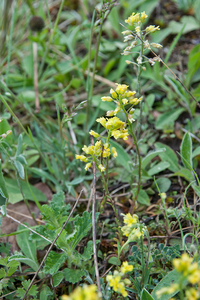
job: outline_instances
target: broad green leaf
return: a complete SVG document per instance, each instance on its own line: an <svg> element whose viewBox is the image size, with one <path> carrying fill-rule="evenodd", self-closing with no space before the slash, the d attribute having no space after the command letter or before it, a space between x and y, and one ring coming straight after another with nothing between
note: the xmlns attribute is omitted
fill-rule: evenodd
<svg viewBox="0 0 200 300"><path fill-rule="evenodd" d="M139 193L138 198L137 200L140 204L149 206L150 204L150 200L148 195L142 188ZM137 188L135 188L132 190L133 196L134 197L136 196Z"/></svg>
<svg viewBox="0 0 200 300"><path fill-rule="evenodd" d="M60 271L56 273L52 276L53 282L54 287L56 287L60 284L64 277L64 276L63 272Z"/></svg>
<svg viewBox="0 0 200 300"><path fill-rule="evenodd" d="M12 261L10 260L15 260L23 263L24 264L28 265L30 267L35 271L37 271L39 266L38 263L37 263L31 259L21 254L15 254L17 255L13 255L12 258L11 256L9 260Z"/></svg>
<svg viewBox="0 0 200 300"><path fill-rule="evenodd" d="M18 138L18 143L17 150L15 155L17 156L21 154L22 152L23 139L23 135L21 133Z"/></svg>
<svg viewBox="0 0 200 300"><path fill-rule="evenodd" d="M72 240L72 244L71 246L73 250L79 242L85 237L90 229L91 229L92 225L92 213L89 213L85 211L81 217L78 214L74 221L74 225L78 227L76 228L80 228L79 229L77 233L76 237L73 242Z"/></svg>
<svg viewBox="0 0 200 300"><path fill-rule="evenodd" d="M57 253L51 250L45 262L44 271L46 274L50 274L52 275L56 273L65 261L67 258L66 254L64 253Z"/></svg>
<svg viewBox="0 0 200 300"><path fill-rule="evenodd" d="M51 289L47 286L43 285L42 288L41 292L40 293L40 300L48 300L48 296L52 296L53 295L53 291L51 291Z"/></svg>
<svg viewBox="0 0 200 300"><path fill-rule="evenodd" d="M154 299L150 293L144 288L143 289L141 294L141 298L139 299L144 300L154 300Z"/></svg>
<svg viewBox="0 0 200 300"><path fill-rule="evenodd" d="M155 300L163 299L161 300L167 300L171 298L176 294L177 294L178 290L170 294L165 294L160 298L159 299L156 295L156 292L163 288L169 288L171 284L178 283L177 280L179 277L176 270L174 270L170 272L157 284L157 286L153 289L152 296Z"/></svg>
<svg viewBox="0 0 200 300"><path fill-rule="evenodd" d="M169 168L170 171L175 172L179 170L178 159L177 155L174 152L170 147L164 144L160 143L156 143L155 145L156 149L163 149L163 146L166 150L166 151L158 154L162 161L166 161L169 162L170 165Z"/></svg>
<svg viewBox="0 0 200 300"><path fill-rule="evenodd" d="M73 269L65 268L63 271L64 276L66 281L73 283L73 284L80 281L83 276L85 275L85 271L83 270Z"/></svg>
<svg viewBox="0 0 200 300"><path fill-rule="evenodd" d="M171 183L170 179L163 177L159 177L161 178L156 179L156 182L158 186L161 193L167 192L169 189L171 185ZM156 189L156 187L155 183L153 183L152 188L155 189Z"/></svg>
<svg viewBox="0 0 200 300"><path fill-rule="evenodd" d="M8 191L9 197L9 202L13 204L23 200L23 197L19 188L16 180L8 178L3 178L5 179L6 187ZM34 199L28 185L25 181L20 181L21 188L26 199L34 201ZM47 200L46 196L40 191L36 188L34 186L30 185L32 191L34 195L37 199L39 201L46 202Z"/></svg>
<svg viewBox="0 0 200 300"><path fill-rule="evenodd" d="M192 186L198 197L200 197L200 186L198 186L194 184L192 184Z"/></svg>
<svg viewBox="0 0 200 300"><path fill-rule="evenodd" d="M191 168L193 167L192 160L192 141L191 137L187 131L184 136L182 141L180 149L181 151L181 156L182 162L185 167L190 170L190 166Z"/></svg>
<svg viewBox="0 0 200 300"><path fill-rule="evenodd" d="M90 260L92 255L93 255L93 241L88 241L87 245L84 249L84 251L82 255L81 256L84 261L88 261Z"/></svg>
<svg viewBox="0 0 200 300"><path fill-rule="evenodd" d="M166 125L171 124L173 124L176 119L180 116L180 114L184 112L186 110L183 108L176 108L178 109L174 109L166 112L160 115L157 119L155 125L156 129L163 129Z"/></svg>
<svg viewBox="0 0 200 300"><path fill-rule="evenodd" d="M151 176L152 176L161 172L168 168L169 168L170 165L169 162L165 161L161 161L163 162L160 162L152 167L148 172L148 175Z"/></svg>
<svg viewBox="0 0 200 300"><path fill-rule="evenodd" d="M193 176L189 170L185 168L181 168L181 169L173 174L173 176L179 176L184 178L188 181L190 182L194 180Z"/></svg>
<svg viewBox="0 0 200 300"><path fill-rule="evenodd" d="M14 163L14 164L16 168L21 179L24 179L24 174L25 174L24 170L24 166L17 160L15 158Z"/></svg>
<svg viewBox="0 0 200 300"><path fill-rule="evenodd" d="M172 30L172 34L177 34L182 29L183 25L186 25L183 31L183 34L187 33L194 30L199 29L199 24L197 20L192 16L183 16L180 21L181 22L171 21L169 22L168 27Z"/></svg>
<svg viewBox="0 0 200 300"><path fill-rule="evenodd" d="M158 154L166 151L166 149L165 148L161 148L159 149L154 151L150 151L142 160L142 169L145 169L147 165L151 162L152 159L158 155L160 155Z"/></svg>
<svg viewBox="0 0 200 300"><path fill-rule="evenodd" d="M33 78L33 56L32 54L28 56L23 56L22 59L22 66L23 68L30 78Z"/></svg>
<svg viewBox="0 0 200 300"><path fill-rule="evenodd" d="M27 257L32 260L37 264L38 264L37 260L36 251L36 243L34 241L30 241L29 238L29 233L30 232L26 231L22 233L21 233L16 237L17 243L19 247L26 257ZM20 229L19 230L24 228L21 224L18 229Z"/></svg>
<svg viewBox="0 0 200 300"><path fill-rule="evenodd" d="M5 186L5 181L3 176L2 169L1 158L0 161L0 194L3 198L7 198L8 200L9 196L6 185Z"/></svg>
<svg viewBox="0 0 200 300"><path fill-rule="evenodd" d="M112 140L109 141L112 147L115 147L118 154L118 155L115 159L118 164L122 166L128 171L130 171L130 165L131 159L127 152L124 149L120 144Z"/></svg>
<svg viewBox="0 0 200 300"><path fill-rule="evenodd" d="M0 271L0 279L6 277L6 272L4 268L1 268Z"/></svg>

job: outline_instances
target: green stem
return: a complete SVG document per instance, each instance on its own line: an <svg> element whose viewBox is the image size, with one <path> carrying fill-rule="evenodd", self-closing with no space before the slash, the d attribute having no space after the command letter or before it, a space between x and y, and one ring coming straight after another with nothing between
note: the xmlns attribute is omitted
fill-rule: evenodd
<svg viewBox="0 0 200 300"><path fill-rule="evenodd" d="M31 0L26 0L26 2L33 16L36 15L35 9L34 8L32 4L34 2Z"/></svg>
<svg viewBox="0 0 200 300"><path fill-rule="evenodd" d="M121 101L121 99L119 99L120 103L122 104L121 107L126 116L127 122L128 122L129 128L130 133L133 138L136 149L137 154L138 158L138 183L137 190L135 198L135 201L137 201L139 195L141 182L141 157L138 144L136 135L135 134L133 130L132 123L129 121L128 114L123 105Z"/></svg>
<svg viewBox="0 0 200 300"><path fill-rule="evenodd" d="M62 0L57 16L54 26L52 31L47 45L46 50L42 59L41 65L38 74L39 72L39 77L41 76L45 62L47 56L49 52L49 49L55 34L58 26L58 24L60 17L65 1L66 0Z"/></svg>
<svg viewBox="0 0 200 300"><path fill-rule="evenodd" d="M97 61L98 57L99 49L101 38L103 26L103 24L105 13L103 13L101 17L101 21L99 33L97 41L96 51L95 54L93 70L91 79L90 90L88 95L87 110L87 114L85 130L87 133L88 129L88 125L90 116L89 115L92 102L92 98L94 86L95 71L96 69Z"/></svg>

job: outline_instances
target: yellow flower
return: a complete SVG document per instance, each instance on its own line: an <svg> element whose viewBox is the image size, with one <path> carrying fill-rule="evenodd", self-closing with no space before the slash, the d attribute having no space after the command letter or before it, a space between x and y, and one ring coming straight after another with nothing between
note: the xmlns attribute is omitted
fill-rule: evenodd
<svg viewBox="0 0 200 300"><path fill-rule="evenodd" d="M127 261L125 263L124 261L120 269L123 274L127 273L128 272L133 270L133 265L129 265Z"/></svg>
<svg viewBox="0 0 200 300"><path fill-rule="evenodd" d="M122 98L122 102L124 105L128 104L128 101L125 97L123 100Z"/></svg>
<svg viewBox="0 0 200 300"><path fill-rule="evenodd" d="M129 112L129 114L132 114L130 115L134 114L135 110L133 107Z"/></svg>
<svg viewBox="0 0 200 300"><path fill-rule="evenodd" d="M140 22L140 18L139 13L135 14L136 13L132 13L132 14L129 18L125 20L125 22L132 26L133 25Z"/></svg>
<svg viewBox="0 0 200 300"><path fill-rule="evenodd" d="M173 260L173 264L175 268L178 272L183 273L184 276L187 276L188 274L188 270L190 266L192 263L193 259L189 257L190 256L186 253L183 253L181 257L182 258L174 259Z"/></svg>
<svg viewBox="0 0 200 300"><path fill-rule="evenodd" d="M121 111L120 105L119 107L118 105L114 111L115 116L117 113Z"/></svg>
<svg viewBox="0 0 200 300"><path fill-rule="evenodd" d="M124 220L123 220L125 224L128 224L126 225L131 226L133 224L137 224L138 222L138 217L135 213L132 217L130 213L129 213L125 215L124 216Z"/></svg>
<svg viewBox="0 0 200 300"><path fill-rule="evenodd" d="M100 298L97 292L97 288L96 285L92 284L93 285L83 285L83 287L78 287L69 295L71 296L63 295L62 294L61 299L64 300L85 300L83 299L92 300L100 300Z"/></svg>
<svg viewBox="0 0 200 300"><path fill-rule="evenodd" d="M112 111L107 111L106 116L110 116L110 117L115 115L115 111L111 110Z"/></svg>
<svg viewBox="0 0 200 300"><path fill-rule="evenodd" d="M140 19L142 23L143 23L148 16L148 15L145 14L145 12L144 10L141 14L141 15Z"/></svg>
<svg viewBox="0 0 200 300"><path fill-rule="evenodd" d="M130 105L131 104L135 104L138 100L138 98L133 98L129 100Z"/></svg>
<svg viewBox="0 0 200 300"><path fill-rule="evenodd" d="M84 147L81 149L87 154L89 154L88 149L88 148L85 144Z"/></svg>
<svg viewBox="0 0 200 300"><path fill-rule="evenodd" d="M99 122L104 128L106 124L106 119L103 117L99 117L101 118L96 119L96 122Z"/></svg>
<svg viewBox="0 0 200 300"><path fill-rule="evenodd" d="M135 29L136 33L139 34L140 32L140 26L137 26Z"/></svg>
<svg viewBox="0 0 200 300"><path fill-rule="evenodd" d="M105 167L101 164L97 167L102 171L100 172L104 172L105 171Z"/></svg>
<svg viewBox="0 0 200 300"><path fill-rule="evenodd" d="M145 33L152 33L158 30L160 30L159 26L155 27L155 25L151 25L147 27L146 27L145 31L147 32Z"/></svg>
<svg viewBox="0 0 200 300"><path fill-rule="evenodd" d="M136 91L127 91L126 93L126 97L129 97L127 98L133 97L136 93Z"/></svg>
<svg viewBox="0 0 200 300"><path fill-rule="evenodd" d="M118 272L114 272L117 273L113 276L114 275L107 275L106 279L111 287L112 287L115 292L119 292L119 293L123 295L121 296L127 297L128 295L128 294L125 290L124 282L121 281L121 277Z"/></svg>
<svg viewBox="0 0 200 300"><path fill-rule="evenodd" d="M114 157L116 158L118 155L115 147L112 147L111 150Z"/></svg>
<svg viewBox="0 0 200 300"><path fill-rule="evenodd" d="M116 93L119 95L124 95L126 91L128 88L128 86L124 84L120 85L122 84L117 84Z"/></svg>
<svg viewBox="0 0 200 300"><path fill-rule="evenodd" d="M199 292L194 288L188 288L190 289L186 290L185 294L188 300L195 300L199 299Z"/></svg>
<svg viewBox="0 0 200 300"><path fill-rule="evenodd" d="M91 163L87 163L85 167L86 172L91 166Z"/></svg>
<svg viewBox="0 0 200 300"><path fill-rule="evenodd" d="M126 30L122 32L123 35L127 35L131 33L131 31L127 30Z"/></svg>
<svg viewBox="0 0 200 300"><path fill-rule="evenodd" d="M111 102L114 100L110 97L108 96L106 97L107 96L101 98L103 102L104 101Z"/></svg>
<svg viewBox="0 0 200 300"><path fill-rule="evenodd" d="M84 162L87 162L88 160L88 158L83 155L76 155L76 159L78 159Z"/></svg>
<svg viewBox="0 0 200 300"><path fill-rule="evenodd" d="M159 48L157 49L164 47L160 44L156 43L151 43L151 46L155 48Z"/></svg>
<svg viewBox="0 0 200 300"><path fill-rule="evenodd" d="M117 97L117 93L112 89L111 88L110 93L113 99L116 99Z"/></svg>
<svg viewBox="0 0 200 300"><path fill-rule="evenodd" d="M99 134L96 132L92 130L88 133L91 135L95 137L95 138L99 137Z"/></svg>

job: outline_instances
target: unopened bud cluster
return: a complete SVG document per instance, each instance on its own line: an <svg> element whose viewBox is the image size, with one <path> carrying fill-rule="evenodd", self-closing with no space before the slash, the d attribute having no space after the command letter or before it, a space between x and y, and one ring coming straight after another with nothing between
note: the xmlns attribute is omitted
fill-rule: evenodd
<svg viewBox="0 0 200 300"><path fill-rule="evenodd" d="M124 42L128 42L129 44L124 50L122 54L123 55L127 55L131 54L133 49L139 46L140 47L145 51L145 50L153 48L162 48L162 45L154 42L151 43L146 39L149 34L157 31L160 30L159 26L151 25L147 27L144 30L142 27L145 20L148 17L145 12L141 12L143 13L132 13L132 14L129 18L125 20L125 23L130 24L128 25L133 26L133 30L126 30L121 33L125 36L124 38ZM158 57L151 59L146 58L143 54L142 50L142 54L140 50L140 54L137 59L137 64L136 62L132 62L127 60L126 63L128 64L132 63L137 65L138 66L148 61L151 65L154 65L156 61L160 60ZM145 67L142 68L145 70Z"/></svg>

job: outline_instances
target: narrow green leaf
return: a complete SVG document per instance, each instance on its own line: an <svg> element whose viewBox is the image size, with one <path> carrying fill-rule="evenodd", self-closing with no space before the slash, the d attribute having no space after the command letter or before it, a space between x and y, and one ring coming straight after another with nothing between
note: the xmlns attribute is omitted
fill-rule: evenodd
<svg viewBox="0 0 200 300"><path fill-rule="evenodd" d="M192 160L192 140L188 132L184 135L180 148L181 152L181 156L182 162L185 167L190 170L189 166L193 167Z"/></svg>

